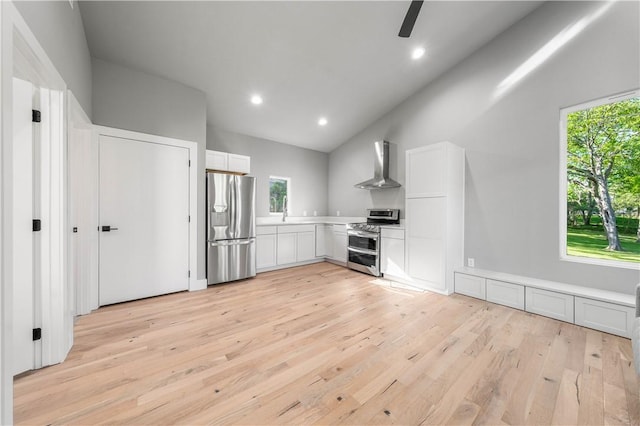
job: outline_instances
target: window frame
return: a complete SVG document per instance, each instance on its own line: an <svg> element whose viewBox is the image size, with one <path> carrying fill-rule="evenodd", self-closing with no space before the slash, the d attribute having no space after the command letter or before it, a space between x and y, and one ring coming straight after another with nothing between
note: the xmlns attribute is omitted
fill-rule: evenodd
<svg viewBox="0 0 640 426"><path fill-rule="evenodd" d="M596 107L602 105L615 103L637 97L640 97L640 89L634 89L590 101L560 109L560 131L559 155L560 159L559 176L559 227L560 231L559 244L559 252L561 261L636 270L640 270L640 263L634 262L628 262L610 259L604 259L570 255L567 252L567 191L568 187L567 182L567 121L568 115L574 112Z"/></svg>
<svg viewBox="0 0 640 426"><path fill-rule="evenodd" d="M283 215L283 212L272 212L270 208L271 194L270 187L271 189L271 179L283 180L287 182L287 190L286 194L287 200L287 216L292 209L291 206L291 198L292 190L291 183L292 179L289 177L280 176L276 176L270 175L268 183L269 183L268 190L269 214L277 216Z"/></svg>

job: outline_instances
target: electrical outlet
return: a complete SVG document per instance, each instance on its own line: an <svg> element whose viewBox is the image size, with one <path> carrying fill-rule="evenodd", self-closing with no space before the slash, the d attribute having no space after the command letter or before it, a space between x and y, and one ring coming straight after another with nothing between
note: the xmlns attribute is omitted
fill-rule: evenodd
<svg viewBox="0 0 640 426"><path fill-rule="evenodd" d="M475 259L473 258L468 258L467 263L468 267L475 267Z"/></svg>
<svg viewBox="0 0 640 426"><path fill-rule="evenodd" d="M340 212L338 209L336 212L336 216L340 216Z"/></svg>
<svg viewBox="0 0 640 426"><path fill-rule="evenodd" d="M317 210L316 212L314 209L313 214L314 217L317 216Z"/></svg>
<svg viewBox="0 0 640 426"><path fill-rule="evenodd" d="M303 212L303 217L306 217L307 216L307 212L305 209Z"/></svg>

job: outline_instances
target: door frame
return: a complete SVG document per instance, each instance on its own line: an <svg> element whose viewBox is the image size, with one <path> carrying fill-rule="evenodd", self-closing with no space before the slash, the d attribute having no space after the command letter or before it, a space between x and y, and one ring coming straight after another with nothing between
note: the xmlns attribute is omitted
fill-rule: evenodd
<svg viewBox="0 0 640 426"><path fill-rule="evenodd" d="M178 139L132 131L96 125L94 125L94 134L95 144L99 146L99 140L100 136L106 136L118 138L135 140L164 145L186 148L189 152L189 159L190 163L189 172L189 214L191 219L189 223L189 270L191 271L189 279L189 291L194 291L206 289L207 285L207 279L197 279L197 270L198 236L197 232L198 228L198 219L197 196L199 189L197 184L199 167L197 155L198 142ZM99 305L99 292L98 283L94 284L84 292L86 299L81 303L87 303L95 310ZM98 162L93 169L98 173L99 157Z"/></svg>
<svg viewBox="0 0 640 426"><path fill-rule="evenodd" d="M94 129L91 121L71 90L68 90L67 107L69 158L68 166L69 174L69 215L68 230L80 225L80 233L75 235L71 233L69 244L70 255L68 260L69 280L75 291L75 298L73 302L75 309L75 315L82 315L90 313L92 309L97 308L90 305L91 297L85 292L97 285L99 271L98 266L98 186L96 169L97 165L97 141L94 137ZM73 193L74 179L81 179L90 189L89 199L83 199L82 203L76 202L78 194ZM76 132L73 130L87 132L88 141L83 140L79 143L88 143L81 152L83 165L79 166L72 163L77 159ZM76 282L75 271L80 266L86 273L81 275L89 282ZM84 251L77 257L79 244Z"/></svg>
<svg viewBox="0 0 640 426"><path fill-rule="evenodd" d="M42 205L43 228L40 235L42 243L41 261L36 267L36 271L41 271L41 283L35 291L41 294L39 302L35 307L36 316L40 314L43 322L42 363L46 365L61 362L66 356L72 344L73 334L73 315L72 306L68 306L69 296L73 291L67 279L68 244L66 223L67 213L66 193L67 187L66 161L67 149L65 107L66 84L26 23L11 1L1 1L0 6L0 160L2 170L0 174L0 296L1 317L0 326L0 424L13 424L12 312L12 268L13 221L10 205L13 188L12 138L13 78L17 70L21 76L28 75L36 86L46 89L50 96L47 102L49 120L43 119L40 131L44 145L48 144L41 154L41 199L47 202Z"/></svg>

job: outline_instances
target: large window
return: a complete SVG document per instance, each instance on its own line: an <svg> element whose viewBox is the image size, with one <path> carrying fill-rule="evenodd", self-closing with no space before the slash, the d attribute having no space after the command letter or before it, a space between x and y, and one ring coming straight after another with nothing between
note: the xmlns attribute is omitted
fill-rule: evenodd
<svg viewBox="0 0 640 426"><path fill-rule="evenodd" d="M269 176L269 209L270 213L275 214L282 213L284 209L291 210L290 178L286 177L281 177Z"/></svg>
<svg viewBox="0 0 640 426"><path fill-rule="evenodd" d="M566 260L633 268L640 267L640 95L638 90L561 110L561 257Z"/></svg>

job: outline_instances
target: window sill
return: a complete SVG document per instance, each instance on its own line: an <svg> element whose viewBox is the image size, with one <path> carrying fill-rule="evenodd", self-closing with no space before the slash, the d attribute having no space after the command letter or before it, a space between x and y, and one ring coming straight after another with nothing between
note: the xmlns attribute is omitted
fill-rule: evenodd
<svg viewBox="0 0 640 426"><path fill-rule="evenodd" d="M632 262L627 262L615 260L594 258L587 257L573 256L564 254L560 256L561 261L572 262L577 263L588 264L598 266L602 266L618 268L635 270L640 271L640 264Z"/></svg>

